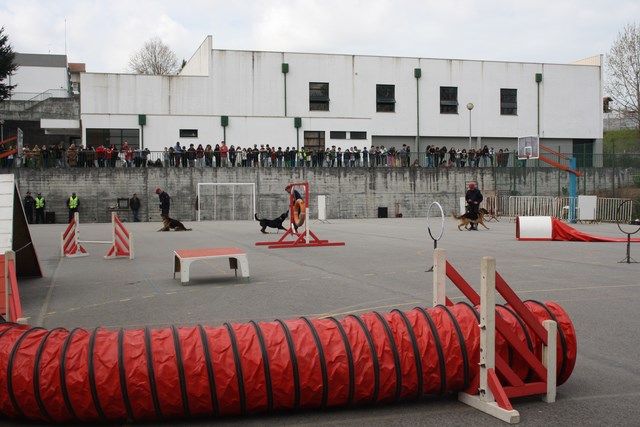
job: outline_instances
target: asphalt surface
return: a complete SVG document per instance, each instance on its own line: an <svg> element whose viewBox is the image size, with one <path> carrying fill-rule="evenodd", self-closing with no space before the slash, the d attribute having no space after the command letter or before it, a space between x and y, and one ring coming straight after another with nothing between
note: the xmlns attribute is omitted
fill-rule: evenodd
<svg viewBox="0 0 640 427"><path fill-rule="evenodd" d="M268 321L303 316L312 317L406 310L432 306L432 256L434 244L427 231L427 218L389 219L311 221L312 230L321 238L334 242L345 242L345 246L292 249L269 249L254 243L277 240L282 234L261 235L257 221L185 223L193 232L157 232L160 223L126 223L134 238L135 259L104 260L108 245L85 244L90 256L78 258L60 257L60 235L65 225L32 225L30 229L45 277L20 280L21 304L30 325L43 327L126 328L205 324L218 325L228 322ZM513 400L523 426L638 426L640 418L640 338L640 264L618 262L626 258L626 243L524 242L515 240L515 223L506 218L488 223L490 230L458 231L455 220L445 217L443 235L437 247L447 249L447 258L471 285L479 291L481 257L495 257L498 271L522 299L557 302L567 311L575 326L578 342L577 362L571 378L557 389L557 402L548 405L536 397ZM501 425L505 424L456 401L455 395L403 404L286 413L214 420L172 421L162 425L336 426ZM248 252L251 279L236 278L225 260L201 261L191 267L191 282L186 287L173 277L173 250L232 246ZM110 240L110 224L81 224L81 240ZM599 236L625 237L615 224L575 224L578 230ZM434 235L440 234L441 218L434 218L429 225ZM631 255L640 261L640 244L631 244ZM37 425L0 420L0 426ZM462 299L449 282L448 289L455 302Z"/></svg>

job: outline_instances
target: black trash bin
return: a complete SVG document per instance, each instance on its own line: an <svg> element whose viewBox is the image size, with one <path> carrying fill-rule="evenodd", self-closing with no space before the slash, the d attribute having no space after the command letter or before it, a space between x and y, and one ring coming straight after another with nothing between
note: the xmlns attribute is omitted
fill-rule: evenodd
<svg viewBox="0 0 640 427"><path fill-rule="evenodd" d="M55 224L55 212L45 212L45 223L48 224Z"/></svg>
<svg viewBox="0 0 640 427"><path fill-rule="evenodd" d="M386 207L378 207L378 218L388 218L388 208Z"/></svg>

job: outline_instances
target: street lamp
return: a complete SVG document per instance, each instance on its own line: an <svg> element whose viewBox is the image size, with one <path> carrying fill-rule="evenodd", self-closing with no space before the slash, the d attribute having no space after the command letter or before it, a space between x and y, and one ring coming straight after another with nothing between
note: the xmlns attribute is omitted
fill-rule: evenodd
<svg viewBox="0 0 640 427"><path fill-rule="evenodd" d="M469 111L469 150L471 150L472 144L472 127L471 116L471 112L474 107L474 104L470 102L466 105L466 106Z"/></svg>

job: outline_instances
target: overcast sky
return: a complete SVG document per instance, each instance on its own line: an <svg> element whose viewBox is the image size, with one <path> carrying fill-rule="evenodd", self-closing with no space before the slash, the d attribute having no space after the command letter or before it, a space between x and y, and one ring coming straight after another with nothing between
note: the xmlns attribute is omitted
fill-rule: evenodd
<svg viewBox="0 0 640 427"><path fill-rule="evenodd" d="M566 63L598 54L606 54L624 25L640 21L640 0L331 0L0 0L0 19L14 51L22 53L67 54L69 62L85 62L88 72L128 72L128 59L150 38L157 36L175 52L179 60L190 58L208 34L212 35L215 49L330 53L435 58L500 60L526 62Z"/></svg>

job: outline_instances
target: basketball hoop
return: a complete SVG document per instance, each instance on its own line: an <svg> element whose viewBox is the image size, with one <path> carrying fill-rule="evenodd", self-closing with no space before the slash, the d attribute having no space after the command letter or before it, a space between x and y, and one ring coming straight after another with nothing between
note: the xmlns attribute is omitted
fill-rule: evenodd
<svg viewBox="0 0 640 427"><path fill-rule="evenodd" d="M518 143L517 156L518 160L534 160L539 158L539 152L540 148L539 138L536 136L529 136L527 137L518 137Z"/></svg>

